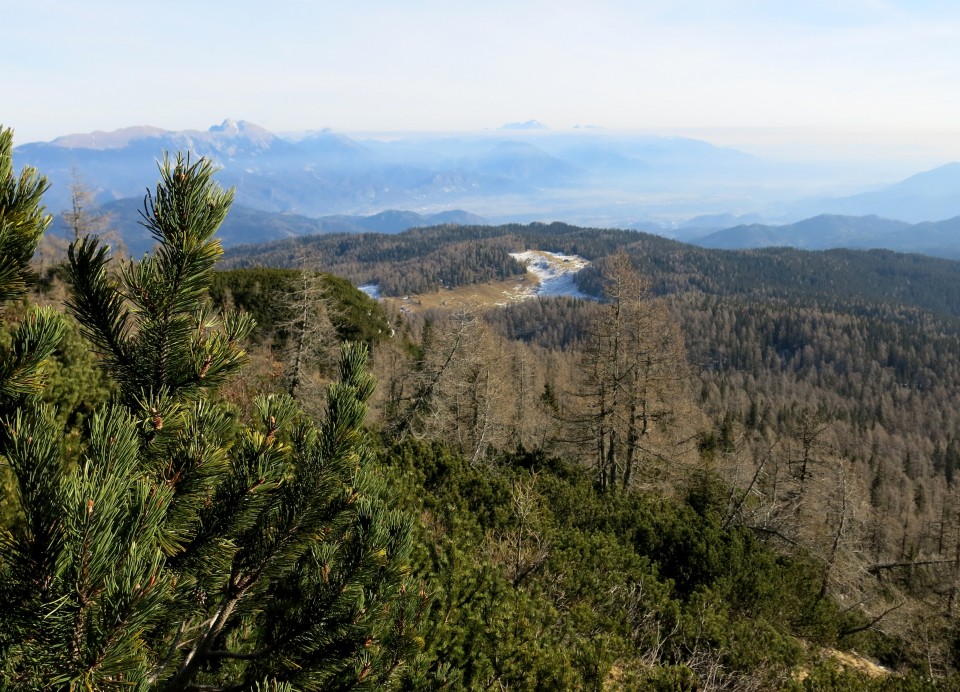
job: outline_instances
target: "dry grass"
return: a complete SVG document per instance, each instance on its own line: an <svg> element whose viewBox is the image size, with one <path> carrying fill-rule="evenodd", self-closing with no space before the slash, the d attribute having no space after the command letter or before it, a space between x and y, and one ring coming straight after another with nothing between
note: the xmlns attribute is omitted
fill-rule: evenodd
<svg viewBox="0 0 960 692"><path fill-rule="evenodd" d="M847 652L836 650L830 650L829 654L846 668L851 668L864 673L873 678L880 678L890 675L890 671L874 662L853 652Z"/></svg>
<svg viewBox="0 0 960 692"><path fill-rule="evenodd" d="M890 670L852 651L848 652L828 648L821 651L821 655L832 659L845 669L857 671L875 679L885 678L891 675ZM793 677L798 682L802 682L810 675L806 669L800 669L794 673Z"/></svg>
<svg viewBox="0 0 960 692"><path fill-rule="evenodd" d="M538 279L528 272L523 277L481 284L477 284L425 294L411 295L404 298L386 297L382 299L384 303L396 309L407 312L416 312L438 308L453 309L485 309L522 299L525 293L528 297L539 285Z"/></svg>

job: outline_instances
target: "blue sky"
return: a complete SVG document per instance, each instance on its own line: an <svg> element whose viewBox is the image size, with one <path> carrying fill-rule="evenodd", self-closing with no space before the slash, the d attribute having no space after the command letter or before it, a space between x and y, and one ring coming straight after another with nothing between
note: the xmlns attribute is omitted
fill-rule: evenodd
<svg viewBox="0 0 960 692"><path fill-rule="evenodd" d="M228 117L248 120L278 132L329 127L341 131L479 130L534 118L555 129L584 125L669 132L714 132L713 139L773 141L787 130L826 141L852 131L866 146L885 137L901 146L960 148L960 2L859 0L634 2L615 0L564 1L430 0L330 2L310 0L167 2L30 0L5 8L0 50L4 88L0 103L0 122L16 128L18 144L67 134L147 124L170 129L205 128Z"/></svg>

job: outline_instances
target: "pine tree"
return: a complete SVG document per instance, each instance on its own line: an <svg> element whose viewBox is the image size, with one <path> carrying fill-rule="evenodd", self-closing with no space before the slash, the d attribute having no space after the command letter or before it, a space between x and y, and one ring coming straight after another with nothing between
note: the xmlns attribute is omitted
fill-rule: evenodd
<svg viewBox="0 0 960 692"><path fill-rule="evenodd" d="M246 425L240 412L217 400L218 387L244 364L243 342L254 322L240 313L216 314L208 308L206 290L221 249L214 236L233 198L214 183L211 163L179 156L161 163L161 182L145 202L142 216L158 245L152 255L112 271L106 248L95 238L83 238L69 248L69 306L118 388L115 400L92 417L80 462L63 463L61 433L49 408L21 400L4 419L3 451L14 477L18 519L4 532L0 555L0 596L6 614L0 623L0 667L7 685L30 689L270 689L379 689L412 653L424 599L406 586L409 521L386 506L384 489L373 471L363 422L374 381L365 369L366 349L350 344L341 349L338 381L327 389L326 418L314 424L288 395L256 398ZM27 242L18 254L0 255L0 279L13 276L29 257ZM30 236L35 244L43 225L35 221ZM15 353L2 361L6 372L17 362ZM42 183L30 200L36 210Z"/></svg>

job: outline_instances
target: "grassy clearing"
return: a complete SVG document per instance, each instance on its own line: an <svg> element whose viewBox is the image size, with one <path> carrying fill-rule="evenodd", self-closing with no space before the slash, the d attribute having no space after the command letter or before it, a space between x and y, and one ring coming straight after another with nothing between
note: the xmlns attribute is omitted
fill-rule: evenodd
<svg viewBox="0 0 960 692"><path fill-rule="evenodd" d="M539 285L537 278L529 272L520 279L511 279L481 284L477 284L451 289L444 289L431 293L407 296L402 298L390 297L383 298L383 302L397 309L407 312L416 312L438 308L453 309L484 309L527 298L534 294Z"/></svg>

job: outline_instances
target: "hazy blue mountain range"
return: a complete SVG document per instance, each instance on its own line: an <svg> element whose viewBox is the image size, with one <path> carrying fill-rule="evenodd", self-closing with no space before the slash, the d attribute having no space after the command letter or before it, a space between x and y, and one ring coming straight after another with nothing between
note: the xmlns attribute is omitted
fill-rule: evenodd
<svg viewBox="0 0 960 692"><path fill-rule="evenodd" d="M500 129L503 130L541 130L548 129L545 125L534 119L522 122L516 122L504 124Z"/></svg>
<svg viewBox="0 0 960 692"><path fill-rule="evenodd" d="M791 247L812 250L839 248L860 249L881 248L904 252L920 253L960 260L960 216L937 222L924 222L916 224L875 216L850 216L823 214L791 224L779 225L743 224L691 238L687 241L705 248L740 249L767 247Z"/></svg>
<svg viewBox="0 0 960 692"><path fill-rule="evenodd" d="M50 142L23 144L16 149L17 163L37 166L53 183L45 202L55 212L68 207L70 182L75 170L102 202L140 196L156 178L156 168L149 164L164 153L185 150L214 159L223 169L217 178L226 186L237 186L237 203L256 209L315 217L339 214L368 215L389 209L410 209L425 214L458 207L486 217L536 212L545 217L593 206L621 205L626 219L677 205L662 194L682 189L689 193L683 206L696 208L689 198L690 191L716 198L719 191L753 177L766 164L746 154L693 139L617 134L585 129L554 132L534 122L509 125L505 129L469 134L425 134L357 139L325 130L285 139L251 123L226 121L205 131L191 130L177 132L147 127L64 136Z"/></svg>
<svg viewBox="0 0 960 692"><path fill-rule="evenodd" d="M950 218L960 215L960 163L950 163L912 176L898 183L875 190L841 198L818 200L814 206L821 212L855 215L873 214L912 222L933 221Z"/></svg>
<svg viewBox="0 0 960 692"><path fill-rule="evenodd" d="M49 142L24 144L15 150L17 165L36 165L53 183L45 204L55 215L69 206L70 182L77 174L105 208L113 209L131 248L145 250L149 240L136 221L144 194L158 176L154 162L166 152L187 151L214 159L222 168L217 180L236 189L236 204L224 230L224 243L231 244L334 231L398 231L408 227L444 223L560 221L587 226L644 230L711 247L738 248L783 245L813 249L831 247L879 247L957 257L954 217L960 216L960 163L951 163L907 178L899 183L844 197L804 197L799 180L818 180L819 169L766 160L696 139L619 133L589 128L553 131L536 121L512 123L496 130L464 134L414 134L353 137L325 130L282 137L247 122L227 120L206 130L170 131L152 127L133 127L110 132L68 135Z"/></svg>
<svg viewBox="0 0 960 692"><path fill-rule="evenodd" d="M762 222L762 218L756 214L737 215L730 213L703 215L692 218L678 225L680 229L707 229L711 228L722 229L730 228L736 225L754 224Z"/></svg>
<svg viewBox="0 0 960 692"><path fill-rule="evenodd" d="M292 237L330 233L355 233L372 232L394 234L411 228L449 224L485 225L487 220L479 216L458 210L423 215L407 211L390 210L367 216L335 215L313 218L295 214L268 212L234 203L218 234L225 247L251 243L260 243ZM139 256L151 249L153 241L148 232L140 223L143 199L128 198L105 203L100 210L111 215L112 226L119 232L132 255ZM51 228L52 233L66 237L70 234L62 217L57 215Z"/></svg>

